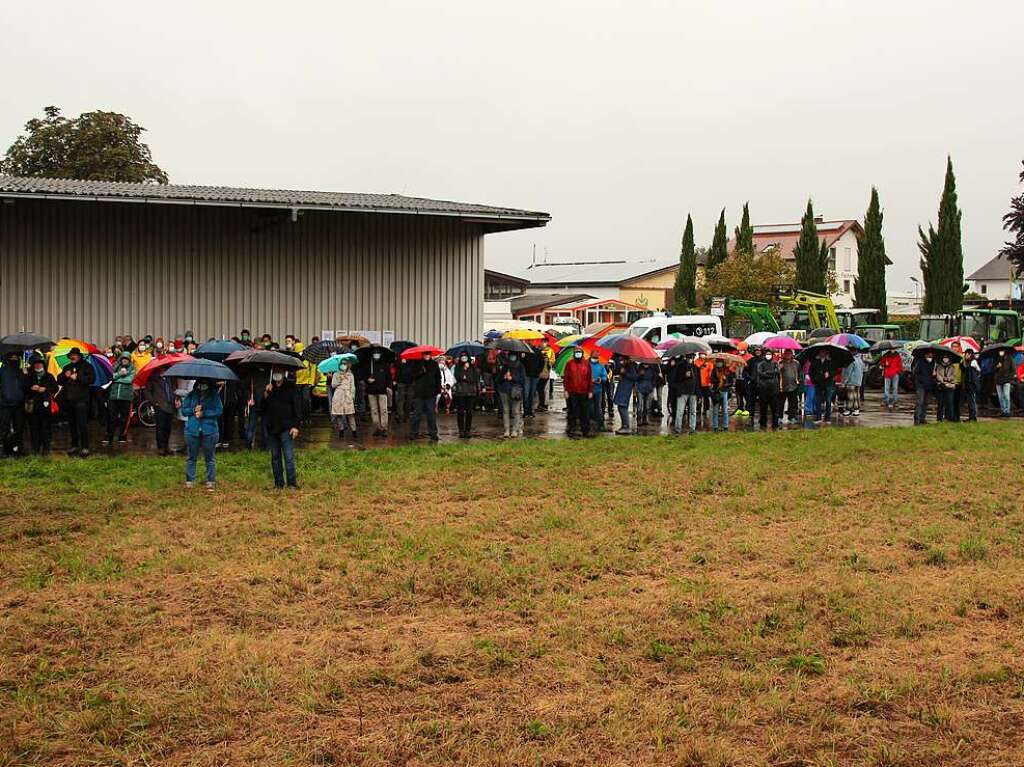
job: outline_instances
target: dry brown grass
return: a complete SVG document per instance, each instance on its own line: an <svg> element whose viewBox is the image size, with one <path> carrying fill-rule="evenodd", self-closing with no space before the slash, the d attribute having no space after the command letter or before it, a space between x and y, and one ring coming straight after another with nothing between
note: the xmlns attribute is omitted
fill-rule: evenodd
<svg viewBox="0 0 1024 767"><path fill-rule="evenodd" d="M301 455L304 491L290 496L267 491L262 456L227 456L217 497L179 490L178 464L141 460L5 464L0 470L0 765L438 765L1013 765L1024 764L1024 529L1018 431L1011 423L912 430L870 430L409 449L358 455L318 450Z"/></svg>

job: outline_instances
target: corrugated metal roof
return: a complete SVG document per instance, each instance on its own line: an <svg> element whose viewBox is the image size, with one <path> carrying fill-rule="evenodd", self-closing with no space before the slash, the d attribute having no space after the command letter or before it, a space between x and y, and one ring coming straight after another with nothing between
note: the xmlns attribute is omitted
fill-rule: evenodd
<svg viewBox="0 0 1024 767"><path fill-rule="evenodd" d="M551 217L546 213L519 209L387 194L286 190L169 184L165 185L121 182L0 176L0 196L47 196L101 200L253 206L277 208L313 208L372 212L415 213L430 215L452 215L532 221L532 225L544 225Z"/></svg>
<svg viewBox="0 0 1024 767"><path fill-rule="evenodd" d="M641 276L679 266L678 255L674 257L636 261L584 262L577 263L538 264L523 271L522 275L530 279L533 286L542 285L580 285L617 284L635 279Z"/></svg>
<svg viewBox="0 0 1024 767"><path fill-rule="evenodd" d="M754 225L752 228L755 234L780 234L792 232L799 233L802 227L801 222L785 224ZM833 231L841 229L856 222L855 220L839 220L835 221L825 221L816 223L816 228L819 233L829 231Z"/></svg>

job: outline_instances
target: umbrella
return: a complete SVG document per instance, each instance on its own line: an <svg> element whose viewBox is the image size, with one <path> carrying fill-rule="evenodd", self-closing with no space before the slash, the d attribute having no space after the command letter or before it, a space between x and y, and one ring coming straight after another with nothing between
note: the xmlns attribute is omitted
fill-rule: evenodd
<svg viewBox="0 0 1024 767"><path fill-rule="evenodd" d="M342 353L331 357L319 363L318 368L322 374L330 374L338 372L341 364L347 362L350 364L358 364L358 358L355 354L349 353Z"/></svg>
<svg viewBox="0 0 1024 767"><path fill-rule="evenodd" d="M502 337L504 335L502 331L493 329L488 331L484 334L484 338L488 340L495 340Z"/></svg>
<svg viewBox="0 0 1024 767"><path fill-rule="evenodd" d="M948 347L935 343L922 343L914 346L911 352L914 358L918 358L923 357L926 353L931 353L938 356L947 355L951 355L959 359L963 356Z"/></svg>
<svg viewBox="0 0 1024 767"><path fill-rule="evenodd" d="M399 356L402 352L419 345L414 342L407 340L399 340L397 341L393 341L389 346L390 350Z"/></svg>
<svg viewBox="0 0 1024 767"><path fill-rule="evenodd" d="M504 333L503 338L517 339L527 341L534 341L545 340L544 334L539 331L528 329L515 329Z"/></svg>
<svg viewBox="0 0 1024 767"><path fill-rule="evenodd" d="M709 345L712 349L735 350L736 346L732 340L719 334L711 334L709 335L703 336L702 340Z"/></svg>
<svg viewBox="0 0 1024 767"><path fill-rule="evenodd" d="M268 350L246 350L239 352L232 353L225 360L235 362L240 365L251 365L265 367L282 367L294 369L300 369L304 367L304 362L297 356L281 352ZM239 357L234 355L245 355Z"/></svg>
<svg viewBox="0 0 1024 767"><path fill-rule="evenodd" d="M23 352L37 349L41 351L46 351L54 346L54 342L45 336L39 334L28 332L22 332L0 338L0 354L6 354L14 351Z"/></svg>
<svg viewBox="0 0 1024 767"><path fill-rule="evenodd" d="M222 381L239 381L238 377L232 370L222 363L207 359L191 359L178 362L164 369L163 375L170 378L182 378L186 379Z"/></svg>
<svg viewBox="0 0 1024 767"><path fill-rule="evenodd" d="M811 331L808 335L808 339L824 340L836 335L839 331L836 329L826 327L822 327Z"/></svg>
<svg viewBox="0 0 1024 767"><path fill-rule="evenodd" d="M835 366L845 368L853 362L853 353L845 347L825 342L819 342L806 347L796 355L802 361L806 361L816 356L820 351L825 350Z"/></svg>
<svg viewBox="0 0 1024 767"><path fill-rule="evenodd" d="M860 351L865 350L870 348L871 344L862 337L854 333L839 333L828 338L828 342L839 346L852 347L856 350Z"/></svg>
<svg viewBox="0 0 1024 767"><path fill-rule="evenodd" d="M400 354L400 357L407 360L412 359L421 359L424 354L430 354L433 356L440 356L444 354L444 351L435 346L427 345L421 345L407 349ZM525 350L530 351L522 342L515 342L522 345Z"/></svg>
<svg viewBox="0 0 1024 767"><path fill-rule="evenodd" d="M564 375L564 369L578 347L569 347L562 350L557 356L553 367L556 373L560 376ZM605 363L612 357L612 353L600 347L594 347L589 353L591 357L596 356L599 361Z"/></svg>
<svg viewBox="0 0 1024 767"><path fill-rule="evenodd" d="M685 335L678 339L681 342L694 344L702 348L700 350L709 355L712 351L712 348L709 342L705 339L700 337Z"/></svg>
<svg viewBox="0 0 1024 767"><path fill-rule="evenodd" d="M904 347L903 342L886 339L877 342L870 347L869 351L873 353L882 353L890 351L897 351Z"/></svg>
<svg viewBox="0 0 1024 767"><path fill-rule="evenodd" d="M581 342L587 338L587 336L582 334L571 334L558 339L557 339L556 343L562 349L579 344Z"/></svg>
<svg viewBox="0 0 1024 767"><path fill-rule="evenodd" d="M695 355L699 353L710 353L710 348L706 346L690 341L678 341L675 345L664 354L665 359L689 355Z"/></svg>
<svg viewBox="0 0 1024 767"><path fill-rule="evenodd" d="M721 352L716 352L709 355L707 359L714 360L721 360L732 365L742 366L746 364L746 360L740 355Z"/></svg>
<svg viewBox="0 0 1024 767"><path fill-rule="evenodd" d="M344 351L348 351L348 347L342 345L335 341L324 340L308 345L301 354L301 357L316 364L320 363L334 354Z"/></svg>
<svg viewBox="0 0 1024 767"><path fill-rule="evenodd" d="M352 342L358 344L360 347L365 346L370 346L371 342L365 337L358 335L344 335L334 339L335 343L340 345L351 346Z"/></svg>
<svg viewBox="0 0 1024 767"><path fill-rule="evenodd" d="M977 340L969 336L955 336L937 342L943 346L947 346L951 347L955 344L959 344L963 352L970 348L976 353L981 352L981 347Z"/></svg>
<svg viewBox="0 0 1024 767"><path fill-rule="evenodd" d="M208 341L199 346L193 356L197 358L209 359L219 362L223 362L232 352L243 351L248 348L237 342L230 340L215 340Z"/></svg>
<svg viewBox="0 0 1024 767"><path fill-rule="evenodd" d="M681 342L681 339L669 337L659 343L655 346L656 350L664 352L669 350Z"/></svg>
<svg viewBox="0 0 1024 767"><path fill-rule="evenodd" d="M643 361L659 362L660 358L654 347L646 341L635 336L623 334L608 335L599 341L597 345L615 354Z"/></svg>
<svg viewBox="0 0 1024 767"><path fill-rule="evenodd" d="M463 341L455 344L445 352L446 356L455 358L465 353L472 357L478 356L482 354L486 351L486 347L482 343L471 341Z"/></svg>
<svg viewBox="0 0 1024 767"><path fill-rule="evenodd" d="M389 365L395 361L396 354L388 348L375 344L370 346L358 349L355 353L357 360L357 364L364 366L369 366L372 360L373 353L377 353L381 355L381 362L387 365Z"/></svg>
<svg viewBox="0 0 1024 767"><path fill-rule="evenodd" d="M1001 350L1009 353L1012 355L1015 351L1014 347L1005 343L997 343L985 347L980 353L980 357L984 359L989 357L996 356ZM913 353L917 354L917 349L915 349ZM944 348L944 351L948 352L949 350Z"/></svg>
<svg viewBox="0 0 1024 767"><path fill-rule="evenodd" d="M71 349L78 348L84 359L90 363L95 374L92 388L99 388L104 386L112 380L113 367L109 360L94 346L87 344L85 348L77 346L77 341L65 347L62 341L49 352L48 372L57 377L70 362L69 355ZM90 348L94 351L86 351Z"/></svg>
<svg viewBox="0 0 1024 767"><path fill-rule="evenodd" d="M501 351L521 353L525 354L531 351L524 341L512 338L504 337L494 340L494 347Z"/></svg>
<svg viewBox="0 0 1024 767"><path fill-rule="evenodd" d="M768 340L777 336L776 333L765 331L761 331L752 334L745 339L745 342L750 346L763 346L766 342Z"/></svg>
<svg viewBox="0 0 1024 767"><path fill-rule="evenodd" d="M55 343L53 351L60 349L69 349L77 347L83 354L96 354L100 353L100 349L94 345L79 339L62 338Z"/></svg>
<svg viewBox="0 0 1024 767"><path fill-rule="evenodd" d="M764 348L774 350L789 350L798 351L803 348L801 344L790 336L778 335L767 340L764 344Z"/></svg>
<svg viewBox="0 0 1024 767"><path fill-rule="evenodd" d="M190 361L194 359L191 355L180 353L175 353L166 355L162 357L153 359L142 368L136 375L133 381L133 386L138 389L144 388L152 376L159 373L169 367L180 362Z"/></svg>

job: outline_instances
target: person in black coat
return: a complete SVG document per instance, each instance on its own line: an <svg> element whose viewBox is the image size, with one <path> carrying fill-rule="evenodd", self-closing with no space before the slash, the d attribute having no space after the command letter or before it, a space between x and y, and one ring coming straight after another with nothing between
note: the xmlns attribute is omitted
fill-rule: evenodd
<svg viewBox="0 0 1024 767"><path fill-rule="evenodd" d="M371 354L367 365L357 367L365 367L364 374L365 389L371 417L375 427L374 435L379 436L386 436L388 429L388 392L391 387L391 380L390 365L383 357L383 353L375 349Z"/></svg>
<svg viewBox="0 0 1024 767"><path fill-rule="evenodd" d="M421 360L413 362L412 386L413 394L413 411L411 420L410 439L420 439L419 429L422 417L426 419L428 433L431 441L438 442L438 437L436 417L437 399L442 389L442 383L440 369L432 354L425 353Z"/></svg>
<svg viewBox="0 0 1024 767"><path fill-rule="evenodd" d="M6 355L0 370L0 455L20 456L22 452L22 441L25 417L25 388L24 375L21 369L21 352L13 351Z"/></svg>
<svg viewBox="0 0 1024 767"><path fill-rule="evenodd" d="M30 369L24 378L25 394L25 408L27 415L32 452L36 455L49 455L52 437L52 404L58 390L56 378L46 370L46 361L41 355L35 354L29 360Z"/></svg>
<svg viewBox="0 0 1024 767"><path fill-rule="evenodd" d="M469 439L472 435L472 420L481 380L481 372L479 366L464 352L459 358L454 369L455 384L454 395L460 437Z"/></svg>
<svg viewBox="0 0 1024 767"><path fill-rule="evenodd" d="M60 387L59 399L66 412L70 430L71 446L67 455L85 457L90 454L89 448L90 440L88 423L91 387L95 380L95 373L90 363L85 360L79 348L73 346L68 355L69 363L63 370L57 380Z"/></svg>
<svg viewBox="0 0 1024 767"><path fill-rule="evenodd" d="M935 380L935 366L933 354L929 352L915 359L912 368L912 372L916 394L915 417L915 425L922 425L926 423L926 419L930 396L934 393L936 385Z"/></svg>
<svg viewBox="0 0 1024 767"><path fill-rule="evenodd" d="M287 478L287 487L298 489L294 450L294 440L298 438L302 412L301 396L295 384L287 378L283 370L275 368L271 375L272 382L265 387L263 397L259 405L270 451L272 470L276 489L283 489Z"/></svg>

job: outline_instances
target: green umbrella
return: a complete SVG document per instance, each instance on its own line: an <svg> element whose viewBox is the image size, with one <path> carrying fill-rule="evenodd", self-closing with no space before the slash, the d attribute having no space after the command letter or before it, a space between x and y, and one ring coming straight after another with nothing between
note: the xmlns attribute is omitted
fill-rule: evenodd
<svg viewBox="0 0 1024 767"><path fill-rule="evenodd" d="M347 362L351 365L356 364L358 360L357 355L350 353L342 353L344 354L334 355L318 364L318 368L322 374L330 374L338 372L340 366L342 362Z"/></svg>

